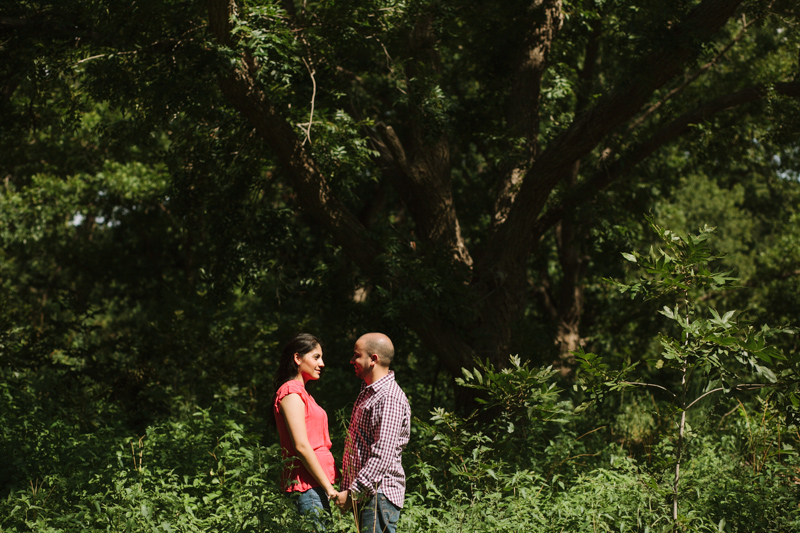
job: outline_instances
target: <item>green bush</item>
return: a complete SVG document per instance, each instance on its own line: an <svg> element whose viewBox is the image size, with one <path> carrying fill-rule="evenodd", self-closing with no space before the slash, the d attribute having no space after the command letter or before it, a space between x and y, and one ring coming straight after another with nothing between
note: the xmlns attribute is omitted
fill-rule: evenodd
<svg viewBox="0 0 800 533"><path fill-rule="evenodd" d="M292 504L280 494L277 483L282 463L277 444L265 447L258 443L259 435L244 430L244 413L221 403L212 409L198 409L185 418L151 425L142 436L127 434L123 428L105 427L82 433L76 426L45 418L39 408L14 418L19 399L8 386L4 386L3 434L4 456L13 458L6 497L0 503L0 526L3 531L166 531L291 531L298 523Z"/></svg>
<svg viewBox="0 0 800 533"><path fill-rule="evenodd" d="M307 530L278 486L281 459L274 435L264 431L264 422L221 400L208 409L192 408L174 419L152 424L140 435L112 424L87 431L59 416L58 409L20 409L36 405L36 396L2 383L2 449L6 484L0 504L0 529L5 532L140 531L245 531L278 532ZM445 532L671 532L671 481L655 461L633 457L618 443L577 433L576 429L596 415L590 411L576 413L561 402L542 401L540 385L528 403L538 412L549 412L558 404L558 416L519 421L514 431L498 432L498 425L479 416L463 418L438 408L428 422L414 418L412 441L404 457L409 489L399 525L400 532L438 531ZM692 422L709 425L690 440L685 453L680 524L681 531L787 533L800 527L800 495L797 427L788 425L770 406L744 405L719 417L709 412ZM547 390L549 377L519 367L502 373L500 380L541 380ZM356 532L352 516L334 511L332 532ZM484 383L500 373L483 367ZM653 455L668 454L668 449L655 449ZM490 396L486 408L497 408Z"/></svg>
<svg viewBox="0 0 800 533"><path fill-rule="evenodd" d="M770 348L765 329L755 331L729 313L701 313L704 300L695 298L699 305L688 314L665 308L661 313L679 326L662 336L664 361L644 378L631 381L636 364L617 369L592 354L583 354L590 402L578 403L582 393L578 383L568 394L557 386L552 368L533 368L516 356L501 370L486 363L464 370L460 385L475 392L480 409L463 416L438 407L423 419L415 409L410 444L404 455L408 494L398 529L402 532L648 532L784 533L800 530L800 434L791 413L797 388L793 354L787 359ZM264 419L263 406L242 389L210 390L185 398L163 391L158 412L132 413L130 407L148 411L147 395L117 401L83 370L79 358L44 349L47 343L34 347L49 363L34 365L20 357L0 370L0 531L4 533L95 531L156 532L309 531L278 484L283 462L275 433ZM681 256L654 252L656 265L638 290L660 289ZM674 247L686 243L690 261L707 262L703 238L684 239L664 232ZM698 275L717 284L725 280L702 267L686 270L676 287L688 286ZM740 384L761 375L778 393L753 396ZM334 510L331 533L356 532L352 515ZM345 401L341 382L319 390L323 405ZM341 448L347 408L330 412L344 424L332 424L335 453ZM8 330L0 342L20 354L22 345Z"/></svg>
<svg viewBox="0 0 800 533"><path fill-rule="evenodd" d="M500 371L485 365L465 373L465 383L484 393L483 408L491 417L476 413L464 418L437 408L429 422L415 420L415 437L410 449L414 462L407 468L409 492L399 531L492 532L515 531L545 532L562 531L594 533L600 531L661 532L678 531L730 533L748 531L783 533L796 530L800 522L800 486L797 482L800 465L795 451L800 435L773 407L749 412L741 402L736 410L720 415L712 411L696 411L687 423L687 443L684 451L679 519L672 517L673 482L671 457L675 450L670 432L656 436L658 442L645 454L634 456L614 440L590 439L604 428L578 434L576 429L601 414L590 410L574 410L552 393L550 371L533 372L512 358L509 368ZM643 403L633 399L630 409L614 419L620 433L628 436L641 429L643 419L648 433L664 428L650 416L635 416L633 411Z"/></svg>

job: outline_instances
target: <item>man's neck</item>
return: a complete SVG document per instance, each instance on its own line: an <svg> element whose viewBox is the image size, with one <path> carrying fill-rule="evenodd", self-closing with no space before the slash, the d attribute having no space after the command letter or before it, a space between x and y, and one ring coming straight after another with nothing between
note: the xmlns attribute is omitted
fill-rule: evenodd
<svg viewBox="0 0 800 533"><path fill-rule="evenodd" d="M372 372L367 376L365 376L364 380L367 386L371 385L384 377L390 373L390 369L387 367L374 366Z"/></svg>

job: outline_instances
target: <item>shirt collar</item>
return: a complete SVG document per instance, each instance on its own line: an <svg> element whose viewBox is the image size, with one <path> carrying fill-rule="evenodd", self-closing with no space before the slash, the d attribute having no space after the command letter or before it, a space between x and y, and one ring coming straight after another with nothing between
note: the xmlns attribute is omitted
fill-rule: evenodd
<svg viewBox="0 0 800 533"><path fill-rule="evenodd" d="M394 371L389 371L389 373L385 376L370 385L366 385L366 383L362 383L362 390L368 389L373 392L377 392L382 389L390 385L390 383L395 381Z"/></svg>

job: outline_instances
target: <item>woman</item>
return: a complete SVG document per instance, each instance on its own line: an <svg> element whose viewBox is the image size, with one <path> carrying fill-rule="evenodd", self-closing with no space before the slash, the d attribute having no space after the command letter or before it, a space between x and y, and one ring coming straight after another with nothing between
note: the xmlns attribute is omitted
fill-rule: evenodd
<svg viewBox="0 0 800 533"><path fill-rule="evenodd" d="M284 348L274 384L276 391L273 400L273 412L285 458L294 458L282 475L282 480L285 491L295 496L298 510L301 514L312 514L319 530L324 530L323 510L330 513L329 500L338 494L332 484L335 478L335 468L328 428L327 414L306 391L305 383L319 379L324 365L321 343L315 336L302 332L288 342Z"/></svg>

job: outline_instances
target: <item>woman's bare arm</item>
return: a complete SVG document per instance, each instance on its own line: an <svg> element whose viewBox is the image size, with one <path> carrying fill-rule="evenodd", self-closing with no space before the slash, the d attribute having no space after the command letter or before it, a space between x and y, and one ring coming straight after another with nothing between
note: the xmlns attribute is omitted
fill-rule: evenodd
<svg viewBox="0 0 800 533"><path fill-rule="evenodd" d="M337 492L328 479L308 439L305 421L305 405L299 394L291 393L282 399L279 406L280 411L284 418L289 435L301 462L308 471L325 491L329 498L337 497Z"/></svg>

